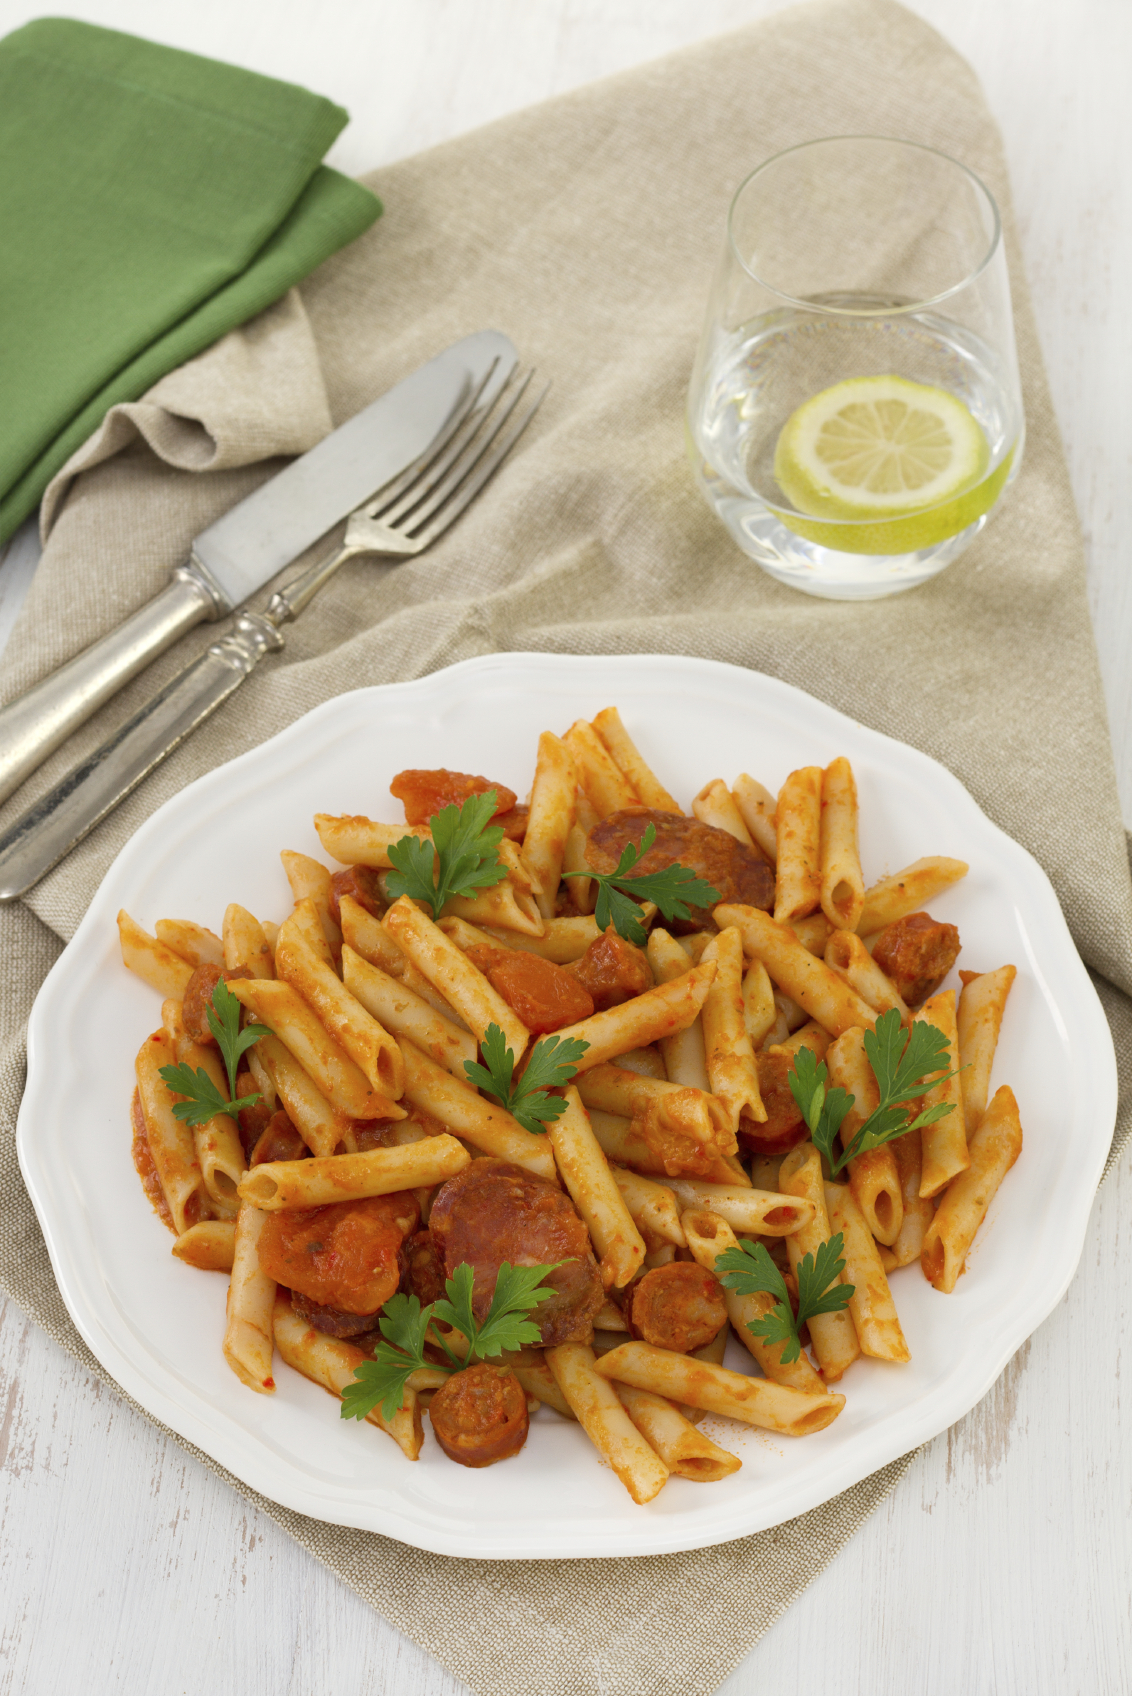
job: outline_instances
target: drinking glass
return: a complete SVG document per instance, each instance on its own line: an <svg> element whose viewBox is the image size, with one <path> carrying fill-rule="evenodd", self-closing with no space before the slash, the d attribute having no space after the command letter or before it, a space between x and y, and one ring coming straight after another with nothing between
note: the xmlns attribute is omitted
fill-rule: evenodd
<svg viewBox="0 0 1132 1696"><path fill-rule="evenodd" d="M688 445L699 488L743 550L772 576L807 593L835 599L870 599L914 587L942 570L976 538L1019 469L1024 426L1008 281L997 205L983 183L963 165L924 145L875 137L838 137L807 142L770 158L747 177L733 199L688 397Z"/></svg>

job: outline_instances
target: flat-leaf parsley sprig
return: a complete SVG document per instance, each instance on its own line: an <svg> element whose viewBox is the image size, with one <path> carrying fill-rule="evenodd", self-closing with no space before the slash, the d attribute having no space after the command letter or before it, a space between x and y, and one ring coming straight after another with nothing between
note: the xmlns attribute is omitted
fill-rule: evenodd
<svg viewBox="0 0 1132 1696"><path fill-rule="evenodd" d="M720 892L690 869L678 863L638 877L629 875L655 844L656 828L651 822L645 829L639 846L629 843L624 848L617 866L611 873L581 872L563 872L562 877L590 877L596 882L598 889L595 917L598 928L603 931L612 925L623 939L643 947L648 939L638 905L631 897L654 903L665 920L688 920L690 907L705 908L720 902Z"/></svg>
<svg viewBox="0 0 1132 1696"><path fill-rule="evenodd" d="M953 1110L953 1103L940 1103L913 1116L906 1104L955 1073L946 1072L949 1042L945 1033L926 1021L918 1020L906 1032L897 1009L891 1009L877 1018L875 1031L864 1033L864 1049L877 1083L880 1101L838 1157L833 1146L845 1116L856 1099L842 1088L827 1090L828 1070L807 1046L800 1049L788 1078L791 1091L809 1129L812 1140L836 1176L855 1156L880 1146L914 1129L935 1123Z"/></svg>
<svg viewBox="0 0 1132 1696"><path fill-rule="evenodd" d="M501 826L489 826L498 802L496 789L470 797L460 807L452 803L430 818L431 840L407 834L387 850L394 871L385 876L386 889L393 899L405 894L430 906L435 921L451 896L473 896L477 891L497 885L508 873L497 852L505 834Z"/></svg>
<svg viewBox="0 0 1132 1696"><path fill-rule="evenodd" d="M440 1346L452 1364L439 1370L457 1371L474 1362L540 1343L540 1329L527 1315L553 1292L542 1280L564 1262L531 1266L513 1266L505 1261L500 1265L491 1306L482 1323L475 1320L472 1306L474 1271L469 1263L461 1263L446 1284L447 1299L442 1298L422 1308L418 1297L398 1294L390 1298L378 1323L382 1336L371 1360L362 1361L342 1393L341 1417L362 1420L379 1404L383 1418L391 1420L403 1402L406 1383L415 1370L435 1366L425 1355L426 1341ZM431 1327L438 1321L462 1333L469 1345L466 1359L461 1359Z"/></svg>
<svg viewBox="0 0 1132 1696"><path fill-rule="evenodd" d="M216 983L206 1014L208 1025L219 1047L228 1077L228 1099L224 1097L206 1071L199 1067L194 1071L185 1063L160 1068L160 1075L171 1091L187 1098L173 1105L174 1116L190 1125L204 1124L222 1112L235 1119L242 1108L254 1106L261 1098L259 1092L236 1099L235 1080L239 1059L260 1037L271 1034L268 1026L252 1023L239 1030L241 1004L221 977Z"/></svg>
<svg viewBox="0 0 1132 1696"><path fill-rule="evenodd" d="M515 1055L507 1046L505 1034L498 1025L489 1024L481 1047L482 1064L466 1061L463 1067L469 1082L496 1100L528 1131L540 1134L567 1109L564 1099L547 1092L569 1083L576 1074L577 1065L590 1045L582 1039L549 1036L536 1043L521 1077L514 1082Z"/></svg>
<svg viewBox="0 0 1132 1696"><path fill-rule="evenodd" d="M784 1344L780 1358L785 1366L800 1359L800 1326L813 1316L841 1311L855 1294L855 1286L838 1282L845 1267L842 1233L838 1233L819 1246L815 1254L806 1254L797 1265L798 1311L795 1317L785 1280L763 1244L745 1242L724 1252L717 1260L715 1269L725 1287L740 1294L765 1293L775 1298L775 1306L761 1318L747 1323L747 1330L770 1346Z"/></svg>

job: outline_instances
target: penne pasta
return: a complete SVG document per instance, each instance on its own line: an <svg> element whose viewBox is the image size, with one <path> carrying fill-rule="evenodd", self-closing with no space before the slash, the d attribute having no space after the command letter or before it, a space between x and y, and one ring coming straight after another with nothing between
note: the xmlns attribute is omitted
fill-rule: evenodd
<svg viewBox="0 0 1132 1696"><path fill-rule="evenodd" d="M404 1065L396 1040L355 996L333 970L297 937L284 938L284 925L276 953L276 969L280 980L288 984L315 1014L327 1032L358 1067L373 1090L395 1101L404 1091Z"/></svg>
<svg viewBox="0 0 1132 1696"><path fill-rule="evenodd" d="M440 928L406 896L401 896L390 908L381 923L411 962L456 1011L482 1045L489 1025L501 1027L508 1046L518 1063L527 1045L530 1033L506 1001Z"/></svg>
<svg viewBox="0 0 1132 1696"><path fill-rule="evenodd" d="M411 826L405 823L385 824L360 815L339 817L315 813L313 823L322 845L332 858L346 865L361 865L374 869L392 870L393 866L388 849L409 835L422 840L432 840L429 826Z"/></svg>
<svg viewBox="0 0 1132 1696"><path fill-rule="evenodd" d="M527 1395L552 1408L568 1420L575 1421L576 1416L548 1366L544 1362L537 1365L512 1364L511 1368Z"/></svg>
<svg viewBox="0 0 1132 1696"><path fill-rule="evenodd" d="M909 1010L894 986L866 949L859 936L848 930L835 930L827 941L824 956L826 964L846 982L874 1012L879 1014L894 1008L898 1011L903 1022L907 1024L911 1017Z"/></svg>
<svg viewBox="0 0 1132 1696"><path fill-rule="evenodd" d="M786 1246L791 1268L796 1276L799 1263L807 1255L816 1256L820 1248L832 1235L825 1199L821 1159L813 1143L805 1142L789 1152L780 1163L779 1184L784 1192L808 1200L814 1208L813 1218L786 1237ZM811 1315L807 1321L811 1343L826 1384L837 1382L861 1351L852 1315L845 1309L838 1311ZM843 1271L838 1282L846 1283L846 1275Z"/></svg>
<svg viewBox="0 0 1132 1696"><path fill-rule="evenodd" d="M662 1128L704 1144L729 1137L729 1123L726 1109L709 1094L607 1063L578 1074L577 1085L585 1106L607 1113L624 1115L633 1120L653 1120Z"/></svg>
<svg viewBox="0 0 1132 1696"><path fill-rule="evenodd" d="M782 1357L787 1348L786 1342L769 1344L751 1331L750 1326L768 1315L776 1306L775 1297L765 1292L740 1294L723 1286L723 1294L731 1327L738 1339L753 1357L768 1379L810 1394L824 1394L824 1384L802 1349L795 1361L785 1362ZM737 1237L725 1220L711 1211L690 1209L681 1216L690 1251L698 1263L713 1274L720 1256L739 1245Z"/></svg>
<svg viewBox="0 0 1132 1696"><path fill-rule="evenodd" d="M240 1186L240 1199L266 1211L314 1207L384 1195L442 1183L470 1164L470 1157L455 1136L444 1134L399 1146L374 1148L365 1152L262 1163L249 1171Z"/></svg>
<svg viewBox="0 0 1132 1696"><path fill-rule="evenodd" d="M915 1020L932 1024L947 1035L948 1049L945 1063L951 1075L933 1086L922 1097L924 1110L946 1104L952 1110L939 1120L922 1128L922 1156L921 1195L925 1197L935 1196L960 1172L966 1169L969 1163L962 1087L954 989L934 995L914 1015Z"/></svg>
<svg viewBox="0 0 1132 1696"><path fill-rule="evenodd" d="M543 921L554 920L558 886L564 860L567 839L574 823L577 776L573 761L564 743L554 733L544 732L539 737L535 776L531 794L529 818L522 848L522 859L539 882L540 892L536 899Z"/></svg>
<svg viewBox="0 0 1132 1696"><path fill-rule="evenodd" d="M774 918L776 923L785 924L813 913L821 901L821 802L823 773L821 767L804 767L790 774L779 793L776 809L777 853Z"/></svg>
<svg viewBox="0 0 1132 1696"><path fill-rule="evenodd" d="M476 1062L478 1051L474 1037L465 1029L457 1026L399 980L370 963L345 942L342 955L343 981L349 991L367 1011L398 1039L404 1037L438 1064L463 1081L465 1063ZM404 1066L399 1054L403 1090Z"/></svg>
<svg viewBox="0 0 1132 1696"><path fill-rule="evenodd" d="M556 1179L555 1155L544 1137L527 1132L503 1107L482 1097L468 1082L460 1082L406 1039L400 1039L406 1074L405 1100L440 1121L456 1135L488 1155L512 1161L550 1180Z"/></svg>
<svg viewBox="0 0 1132 1696"><path fill-rule="evenodd" d="M762 910L737 904L719 904L713 914L720 929L734 924L740 929L745 953L763 962L773 982L835 1037L856 1025L871 1029L876 1021L874 1011L840 977L801 944L791 928L780 925Z"/></svg>
<svg viewBox="0 0 1132 1696"><path fill-rule="evenodd" d="M173 1095L160 1075L160 1068L177 1064L176 1044L164 1029L153 1034L143 1044L136 1058L136 1080L150 1154L178 1236L190 1226L210 1217L212 1209L197 1157L192 1130L173 1114L173 1104L181 1098Z"/></svg>
<svg viewBox="0 0 1132 1696"><path fill-rule="evenodd" d="M343 940L359 955L391 976L401 978L409 963L405 954L381 922L351 897L343 896L339 903L342 920Z"/></svg>
<svg viewBox="0 0 1132 1696"><path fill-rule="evenodd" d="M257 1243L266 1215L245 1199L235 1222L233 1261L227 1301L223 1354L230 1368L246 1387L260 1394L274 1394L276 1386L272 1371L273 1351L272 1316L277 1286L259 1267Z"/></svg>
<svg viewBox="0 0 1132 1696"><path fill-rule="evenodd" d="M737 778L731 795L751 838L773 864L777 861L776 798L763 785L744 773Z"/></svg>
<svg viewBox="0 0 1132 1696"><path fill-rule="evenodd" d="M280 1293L274 1302L272 1318L274 1342L286 1364L339 1399L347 1386L353 1381L356 1368L367 1358L363 1351L348 1342L325 1334L313 1328L293 1310L287 1297ZM379 1404L366 1417L366 1421L391 1436L409 1460L417 1460L423 1443L422 1406L416 1388L410 1385L405 1388L401 1405L390 1421L385 1420Z"/></svg>
<svg viewBox="0 0 1132 1696"><path fill-rule="evenodd" d="M813 1215L812 1203L782 1194L761 1191L734 1184L718 1184L682 1177L674 1177L668 1180L683 1213L689 1210L709 1211L717 1215L735 1230L773 1237L784 1236L809 1222Z"/></svg>
<svg viewBox="0 0 1132 1696"><path fill-rule="evenodd" d="M841 1395L805 1393L767 1379L755 1378L641 1342L629 1342L607 1353L595 1365L599 1375L664 1397L788 1436L808 1435L826 1428L839 1414L846 1399Z"/></svg>
<svg viewBox="0 0 1132 1696"><path fill-rule="evenodd" d="M557 964L569 964L580 959L590 945L602 935L591 913L545 920L543 936L537 937L489 926L484 926L485 938L491 942L534 954ZM649 914L656 911L647 903L642 910L642 920L647 923ZM576 879L569 885L575 891L579 887ZM442 929L448 921L441 920Z"/></svg>
<svg viewBox="0 0 1132 1696"><path fill-rule="evenodd" d="M649 1392L622 1384L617 1386L617 1394L631 1420L668 1469L670 1474L700 1482L713 1482L730 1475L741 1467L739 1459L697 1430L672 1403Z"/></svg>
<svg viewBox="0 0 1132 1696"><path fill-rule="evenodd" d="M716 779L705 785L692 801L693 815L702 822L724 831L749 848L754 848L754 843L746 824L726 784L720 779Z"/></svg>
<svg viewBox="0 0 1132 1696"><path fill-rule="evenodd" d="M374 1089L368 1078L327 1030L319 1018L290 984L275 980L233 979L228 986L255 1019L263 1022L292 1053L332 1106L353 1119L404 1117L402 1112L388 1096Z"/></svg>
<svg viewBox="0 0 1132 1696"><path fill-rule="evenodd" d="M579 1064L579 1071L586 1071L631 1049L644 1046L686 1029L700 1012L716 973L714 961L694 967L672 982L657 985L632 999L560 1030L556 1034L563 1039L581 1039L589 1045Z"/></svg>
<svg viewBox="0 0 1132 1696"><path fill-rule="evenodd" d="M562 1092L567 1111L548 1125L547 1134L562 1181L587 1228L598 1258L603 1286L622 1288L638 1272L647 1249L611 1172L602 1148L596 1139L577 1089L571 1085Z"/></svg>
<svg viewBox="0 0 1132 1696"><path fill-rule="evenodd" d="M822 957L832 928L823 913L819 912L805 918L792 921L790 927L801 944L811 953Z"/></svg>
<svg viewBox="0 0 1132 1696"><path fill-rule="evenodd" d="M122 909L117 916L122 959L125 966L159 992L163 999L182 999L194 968L168 946L146 932Z"/></svg>
<svg viewBox="0 0 1132 1696"><path fill-rule="evenodd" d="M286 948L292 941L301 944L325 966L335 973L335 955L328 940L314 901L308 897L296 903L292 913L280 927L276 941L275 955L277 961L280 948Z"/></svg>
<svg viewBox="0 0 1132 1696"><path fill-rule="evenodd" d="M1007 965L990 972L977 975L960 972L963 985L957 1008L957 1026L959 1063L962 1068L962 1092L967 1136L972 1136L980 1123L987 1104L991 1072L1007 998L1016 976L1015 966Z"/></svg>
<svg viewBox="0 0 1132 1696"><path fill-rule="evenodd" d="M754 1052L744 1017L742 937L737 927L727 927L704 950L702 962L714 961L717 971L701 1010L706 1063L712 1093L724 1104L730 1116L732 1131L737 1131L742 1117L758 1122L766 1121L767 1113L761 1098Z"/></svg>
<svg viewBox="0 0 1132 1696"><path fill-rule="evenodd" d="M759 1051L777 1026L780 1014L770 977L762 960L755 960L743 978L742 988L745 1026L753 1051Z"/></svg>
<svg viewBox="0 0 1132 1696"><path fill-rule="evenodd" d="M270 1035L259 1039L248 1055L254 1070L258 1065L265 1071L280 1102L313 1155L323 1157L334 1154L349 1138L352 1122L346 1115L336 1111L298 1061L277 1037ZM397 1116L404 1117L404 1109L396 1108Z"/></svg>
<svg viewBox="0 0 1132 1696"><path fill-rule="evenodd" d="M607 1377L597 1370L593 1349L581 1344L564 1344L546 1350L546 1363L570 1408L604 1461L612 1468L635 1502L642 1504L655 1498L666 1482L670 1471L633 1424Z"/></svg>
<svg viewBox="0 0 1132 1696"><path fill-rule="evenodd" d="M308 899L314 903L326 940L335 956L341 945L341 930L330 914L331 874L325 866L311 857L294 851L284 850L280 856L296 905Z"/></svg>
<svg viewBox="0 0 1132 1696"><path fill-rule="evenodd" d="M668 1081L707 1091L710 1087L706 1059L702 1014L681 1032L661 1039L659 1045ZM685 975L690 968L689 956L677 941L663 928L655 928L648 934L647 955L657 983L667 983Z"/></svg>
<svg viewBox="0 0 1132 1696"><path fill-rule="evenodd" d="M444 904L443 915L460 917L474 924L490 924L507 930L538 937L544 933L544 922L534 894L521 888L509 877L488 888L481 890L471 897L452 897Z"/></svg>
<svg viewBox="0 0 1132 1696"><path fill-rule="evenodd" d="M935 1213L935 1201L920 1195L922 1168L922 1134L919 1128L896 1138L891 1144L901 1185L903 1204L903 1216L900 1231L891 1246L892 1270L920 1260L925 1235Z"/></svg>
<svg viewBox="0 0 1132 1696"><path fill-rule="evenodd" d="M203 1270L231 1272L234 1258L235 1238L235 1222L230 1220L205 1220L189 1227L172 1244L172 1254L189 1266Z"/></svg>
<svg viewBox="0 0 1132 1696"><path fill-rule="evenodd" d="M598 713L592 722L594 729L619 770L643 805L650 809L669 812L683 816L683 810L663 786L644 760L625 728L616 707L609 707Z"/></svg>
<svg viewBox="0 0 1132 1696"><path fill-rule="evenodd" d="M903 1216L903 1194L894 1154L889 1144L860 1153L847 1164L849 1186L874 1238L886 1246L891 1246L899 1234ZM864 1048L863 1031L852 1029L831 1044L824 1056L831 1087L845 1089L854 1099L841 1125L841 1143L847 1150L867 1119L880 1103L877 1085Z"/></svg>
<svg viewBox="0 0 1132 1696"><path fill-rule="evenodd" d="M247 1166L235 1119L221 1112L203 1124L192 1125L191 1132L196 1158L206 1190L215 1211L225 1217L234 1218L237 1207L237 1187ZM228 1098L228 1081L214 1047L207 1048L192 1041L185 1032L179 1002L167 1001L163 1007L163 1024L174 1040L177 1064L186 1064L193 1073L203 1070L221 1097Z"/></svg>
<svg viewBox="0 0 1132 1696"><path fill-rule="evenodd" d="M825 1182L824 1187L830 1231L843 1236L844 1280L855 1288L849 1307L863 1355L874 1358L906 1363L911 1357L899 1321L876 1243L847 1185Z"/></svg>
<svg viewBox="0 0 1132 1696"><path fill-rule="evenodd" d="M223 965L230 970L239 971L247 977L269 979L274 977L273 949L260 922L242 906L232 903L226 908L223 923Z"/></svg>
<svg viewBox="0 0 1132 1696"><path fill-rule="evenodd" d="M679 1247L686 1247L686 1242L674 1191L670 1186L656 1182L624 1167L615 1165L610 1168L614 1180L629 1212L639 1230L646 1231Z"/></svg>
<svg viewBox="0 0 1132 1696"><path fill-rule="evenodd" d="M822 780L820 865L821 885L820 906L832 926L848 931L855 931L864 905L865 887L861 870L858 840L858 797L851 765L845 757L838 757L826 768Z"/></svg>
<svg viewBox="0 0 1132 1696"><path fill-rule="evenodd" d="M883 879L866 891L863 907L856 927L860 935L868 937L899 919L917 911L936 895L966 875L969 868L965 862L943 856L929 856L918 860L902 870Z"/></svg>
<svg viewBox="0 0 1132 1696"><path fill-rule="evenodd" d="M205 927L190 921L168 920L157 920L155 927L156 940L186 961L195 969L203 964L210 964L222 967L226 964L222 939Z"/></svg>
<svg viewBox="0 0 1132 1696"><path fill-rule="evenodd" d="M974 1238L1003 1179L1017 1159L1022 1147L1022 1132L1016 1099L1008 1086L998 1089L971 1140L969 1168L951 1181L924 1236L921 1261L925 1277L942 1293L953 1292Z"/></svg>
<svg viewBox="0 0 1132 1696"><path fill-rule="evenodd" d="M573 760L579 784L599 820L625 808L639 804L639 798L628 779L620 771L593 727L584 720L577 720L562 739Z"/></svg>

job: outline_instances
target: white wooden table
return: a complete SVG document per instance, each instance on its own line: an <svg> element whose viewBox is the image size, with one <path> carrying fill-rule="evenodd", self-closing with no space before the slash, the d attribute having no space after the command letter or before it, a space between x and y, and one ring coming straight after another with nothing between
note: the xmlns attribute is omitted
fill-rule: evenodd
<svg viewBox="0 0 1132 1696"><path fill-rule="evenodd" d="M827 1686L871 1696L1115 1696L1132 1690L1132 1420L1127 1373L1132 1341L1132 1154L1098 1196L1082 1262L1069 1293L980 1407L927 1449L891 1498L722 1688L730 1696L801 1696ZM277 1530L83 1372L13 1307L0 1308L0 1696L82 1690L137 1696L305 1696L310 1693L454 1696L465 1690ZM1128 0L912 0L915 8L974 62L1006 137L1028 274L1090 557L1090 590L1126 817L1132 821L1132 588L1123 569L1132 530L1127 289L1132 275L1132 153L1125 128L1132 17ZM570 87L778 10L777 0L337 0L69 0L66 12L301 82L342 102L354 116L330 161L358 173ZM30 562L0 569L0 640ZM0 35L36 14L38 7L0 0Z"/></svg>

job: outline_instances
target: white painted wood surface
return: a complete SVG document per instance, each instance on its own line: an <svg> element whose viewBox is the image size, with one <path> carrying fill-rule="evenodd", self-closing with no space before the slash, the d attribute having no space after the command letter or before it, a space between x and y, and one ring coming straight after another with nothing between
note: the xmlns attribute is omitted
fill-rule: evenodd
<svg viewBox="0 0 1132 1696"><path fill-rule="evenodd" d="M724 1685L725 1696L799 1696L827 1685L872 1696L1118 1696L1132 1690L1132 1417L1120 1372L1132 1354L1132 1153L1098 1196L1081 1267L1066 1297L981 1406L923 1453L897 1491ZM0 1308L0 1696L81 1690L162 1696L305 1695L456 1696L465 1690L277 1530L83 1372L13 1307ZM914 8L974 62L1005 134L1030 284L1090 556L1090 589L1126 818L1132 820L1132 588L1124 568L1132 530L1132 389L1125 295L1132 272L1132 155L1125 123L1132 26L1129 0L914 0ZM525 104L780 9L775 0L321 0L68 0L67 12L300 81L340 100L355 116L330 159L355 172L409 153ZM0 34L40 9L0 0ZM0 575L0 626L19 587L11 567Z"/></svg>

